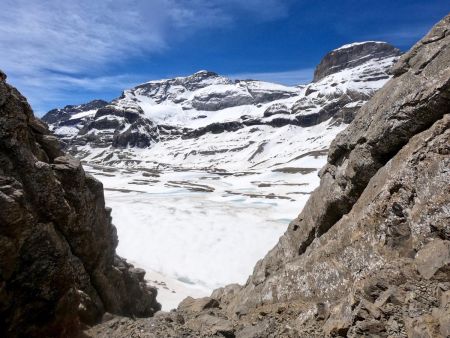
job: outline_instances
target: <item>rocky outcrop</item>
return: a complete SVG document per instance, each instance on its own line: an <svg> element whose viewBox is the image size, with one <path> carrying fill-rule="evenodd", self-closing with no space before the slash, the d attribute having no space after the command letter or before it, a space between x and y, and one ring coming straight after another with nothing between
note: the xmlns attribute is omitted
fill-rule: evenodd
<svg viewBox="0 0 450 338"><path fill-rule="evenodd" d="M328 157L328 164L321 170L321 184L312 195L298 218L291 223L288 230L273 250L257 265L251 278L240 294L240 305L255 306L265 303L299 298L308 299L323 299L338 295L336 287L348 290L357 280L374 273L389 262L394 265L403 263L395 262L388 254L389 249L394 252L402 251L401 260L408 258L439 233L426 217L435 217L435 222L443 224L449 216L443 208L449 196L445 188L433 189L449 181L448 172L444 169L449 160L448 135L448 114L450 105L450 37L448 33L450 17L447 17L408 53L402 57L394 69L395 78L388 82L359 112L355 120L333 141ZM330 250L326 244L327 238L340 242L341 254L319 261L312 258L320 250ZM360 226L365 235L372 231L372 236L353 248L344 250L351 243L345 243L345 237L356 240L357 234L349 229ZM401 237L407 242L403 248L399 241ZM427 160L419 161L425 154L429 154ZM349 278L345 271L359 278ZM342 227L340 237L336 232ZM394 201L401 196L402 202ZM352 236L345 235L347 230ZM417 216L411 214L413 209Z"/></svg>
<svg viewBox="0 0 450 338"><path fill-rule="evenodd" d="M450 15L440 22L397 63L393 71L395 75L358 113L354 121L334 141L328 154L328 163L321 171L321 184L313 193L302 212L291 224L276 246L256 266L245 286L231 285L215 291L210 298L184 301L175 312L159 314L156 318L133 321L116 317L87 332L94 337L117 337L127 335L147 337L219 337L448 337L450 332L450 170Z"/></svg>
<svg viewBox="0 0 450 338"><path fill-rule="evenodd" d="M367 62L367 60L372 59L392 57L401 55L400 50L385 42L368 41L368 42L355 43L343 46L328 53L322 60L315 70L313 81L316 82L331 74L336 73L347 68L352 68ZM376 81L380 77L374 76L371 81Z"/></svg>
<svg viewBox="0 0 450 338"><path fill-rule="evenodd" d="M197 110L208 111L215 111L220 110L231 107L254 104L254 100L251 94L247 91L235 86L231 85L223 88L219 91L214 91L206 90L197 92L191 101L191 106Z"/></svg>
<svg viewBox="0 0 450 338"><path fill-rule="evenodd" d="M142 110L138 105L118 106L109 104L93 112L91 118L86 118L80 125L80 129L75 137L62 137L67 149L75 148L79 146L89 145L95 148L104 148L112 146L117 148L136 147L142 148L149 147L152 142L158 141L159 137L158 130L153 122L145 116ZM72 118L65 122L59 124L59 126L76 125L81 122Z"/></svg>
<svg viewBox="0 0 450 338"><path fill-rule="evenodd" d="M157 103L161 103L165 101L171 101L175 103L182 103L188 99L183 94L198 90L210 86L211 84L218 85L230 85L233 83L231 80L221 76L214 72L202 70L186 77L178 77L173 79L169 79L156 81L151 81L137 86L122 95L121 99L123 99L127 96L128 92L135 92L141 95L153 98Z"/></svg>
<svg viewBox="0 0 450 338"><path fill-rule="evenodd" d="M58 141L48 130L46 125L36 118L26 100L16 89L6 84L6 76L0 72L0 337L72 337L82 328L100 321L105 311L126 316L150 316L161 307L156 301L156 290L146 285L143 272L116 255L115 251L118 241L115 228L111 223L110 209L105 208L102 184L84 171L78 160L64 154Z"/></svg>
<svg viewBox="0 0 450 338"><path fill-rule="evenodd" d="M94 100L85 104L77 105L68 105L61 109L55 109L51 110L45 114L42 118L43 121L49 124L59 123L64 122L70 119L74 115L78 113L87 111L100 109L108 104L108 102L101 100Z"/></svg>

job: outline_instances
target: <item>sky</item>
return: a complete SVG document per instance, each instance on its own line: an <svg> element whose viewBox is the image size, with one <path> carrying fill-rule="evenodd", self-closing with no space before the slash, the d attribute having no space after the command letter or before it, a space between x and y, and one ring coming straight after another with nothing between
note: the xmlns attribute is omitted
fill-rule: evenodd
<svg viewBox="0 0 450 338"><path fill-rule="evenodd" d="M191 74L204 69L235 78L250 78L292 85L306 83L311 80L314 68L326 53L346 43L369 40L388 41L405 52L438 21L450 12L450 3L446 0L370 0L110 0L74 0L70 1L50 0L0 0L0 67L8 76L8 81L19 89L28 99L38 116L53 108L82 103L98 98L110 100L120 95L121 91L147 81Z"/></svg>

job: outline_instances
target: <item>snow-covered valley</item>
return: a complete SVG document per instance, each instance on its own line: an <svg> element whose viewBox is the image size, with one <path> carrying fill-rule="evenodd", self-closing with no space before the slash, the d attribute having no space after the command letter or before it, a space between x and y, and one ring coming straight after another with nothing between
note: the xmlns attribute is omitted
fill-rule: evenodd
<svg viewBox="0 0 450 338"><path fill-rule="evenodd" d="M174 307L186 296L203 296L209 294L215 288L234 282L244 283L256 261L262 257L273 246L284 231L290 219L294 217L303 204L306 194L299 198L288 195L288 191L297 192L308 187L290 180L284 182L279 179L280 189L273 189L278 195L266 195L251 181L258 178L259 174L250 174L246 176L225 176L203 171L164 171L159 173L158 182L151 185L147 183L135 184L142 177L142 173L117 173L119 179L102 177L92 172L104 182L106 202L112 209L113 220L118 230L119 243L118 253L127 258L137 266L144 268L151 283L159 288L160 300L166 310ZM205 187L215 191L195 191L198 186Z"/></svg>
<svg viewBox="0 0 450 338"><path fill-rule="evenodd" d="M345 126L333 126L329 120L319 125L308 128L290 126L274 129L278 133L282 133L285 138L278 138L279 148L272 149L268 138L266 152L279 155L254 168L246 168L242 171L235 170L243 163L238 157L233 163L233 151L222 155L223 160L230 156L228 170L197 168L163 166L159 169L150 169L143 164L119 168L115 166L85 165L85 169L104 183L106 205L112 208L113 221L118 230L119 243L118 252L136 265L145 269L150 283L158 287L163 308L168 309L174 307L187 296L201 296L210 294L213 289L231 283L244 283L257 260L273 247L290 222L302 208L310 193L319 183L318 170L325 162L326 147L334 135ZM140 159L153 158L156 148L138 151L133 156ZM315 143L300 139L312 134L316 136ZM286 148L287 136L297 147Z"/></svg>
<svg viewBox="0 0 450 338"><path fill-rule="evenodd" d="M112 208L113 222L117 228L119 240L118 253L137 266L147 271L147 282L158 287L158 299L166 311L173 308L187 296L209 295L213 289L232 283L244 283L258 260L274 246L290 221L301 211L310 194L319 184L319 170L326 162L326 154L333 139L354 117L358 110L390 77L389 69L401 52L386 43L367 42L342 47L327 54L316 70L314 83L292 87L251 80L234 81L211 72L201 71L190 76L148 82L126 91L118 98L110 102L96 100L87 104L52 110L43 118L65 144L67 150L83 161L85 169L104 184L106 204Z"/></svg>

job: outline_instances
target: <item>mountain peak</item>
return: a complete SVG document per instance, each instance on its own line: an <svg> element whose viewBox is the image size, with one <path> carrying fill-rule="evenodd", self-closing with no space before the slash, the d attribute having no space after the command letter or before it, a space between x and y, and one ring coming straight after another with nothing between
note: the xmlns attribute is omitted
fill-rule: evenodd
<svg viewBox="0 0 450 338"><path fill-rule="evenodd" d="M206 79L222 78L221 77L218 73L206 70L200 70L191 75L186 77L185 79L191 80L202 81Z"/></svg>
<svg viewBox="0 0 450 338"><path fill-rule="evenodd" d="M192 75L201 75L214 76L218 76L218 74L214 72L206 70L200 70L196 72Z"/></svg>
<svg viewBox="0 0 450 338"><path fill-rule="evenodd" d="M380 41L364 41L360 42L355 42L343 45L333 50L332 52L334 52L346 49L353 48L359 46L365 45L382 44L387 44L386 42Z"/></svg>
<svg viewBox="0 0 450 338"><path fill-rule="evenodd" d="M366 41L364 42L357 42L344 45L326 54L317 67L314 73L314 82L317 82L326 76L337 72L347 68L352 68L360 65L371 59L375 59L391 57L395 57L401 55L401 51L388 43L379 41Z"/></svg>

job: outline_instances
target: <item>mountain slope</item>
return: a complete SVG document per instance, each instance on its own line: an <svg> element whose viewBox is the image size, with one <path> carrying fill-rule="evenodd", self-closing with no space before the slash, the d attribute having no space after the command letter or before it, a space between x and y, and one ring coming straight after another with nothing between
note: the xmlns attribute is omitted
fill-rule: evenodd
<svg viewBox="0 0 450 338"><path fill-rule="evenodd" d="M252 80L231 80L211 72L201 71L191 76L149 82L125 91L122 96L97 110L93 109L90 103L83 110L72 113L67 109L60 110L60 119L55 122L55 109L42 118L65 143L71 153L91 163L111 165L136 165L149 159L161 159L154 166L160 165L225 169L230 169L235 161L227 157L240 158L240 169L248 169L263 161L286 163L306 151L322 150L329 141L314 149L310 145L304 151L291 147L292 153L282 158L277 158L277 149L267 145L275 138L289 138L307 128L328 121L328 125L336 125L335 133L341 130L340 123L349 123L358 108L374 94L389 78L388 70L401 52L386 43L367 42L345 48L347 57L344 61L339 50L328 54L322 62L318 69L329 67L339 69L306 86L290 87ZM350 62L348 54L355 59L361 56L357 62ZM293 139L293 144L305 143L303 138L297 141ZM147 149L143 153L138 148ZM146 167L153 164L147 162Z"/></svg>

